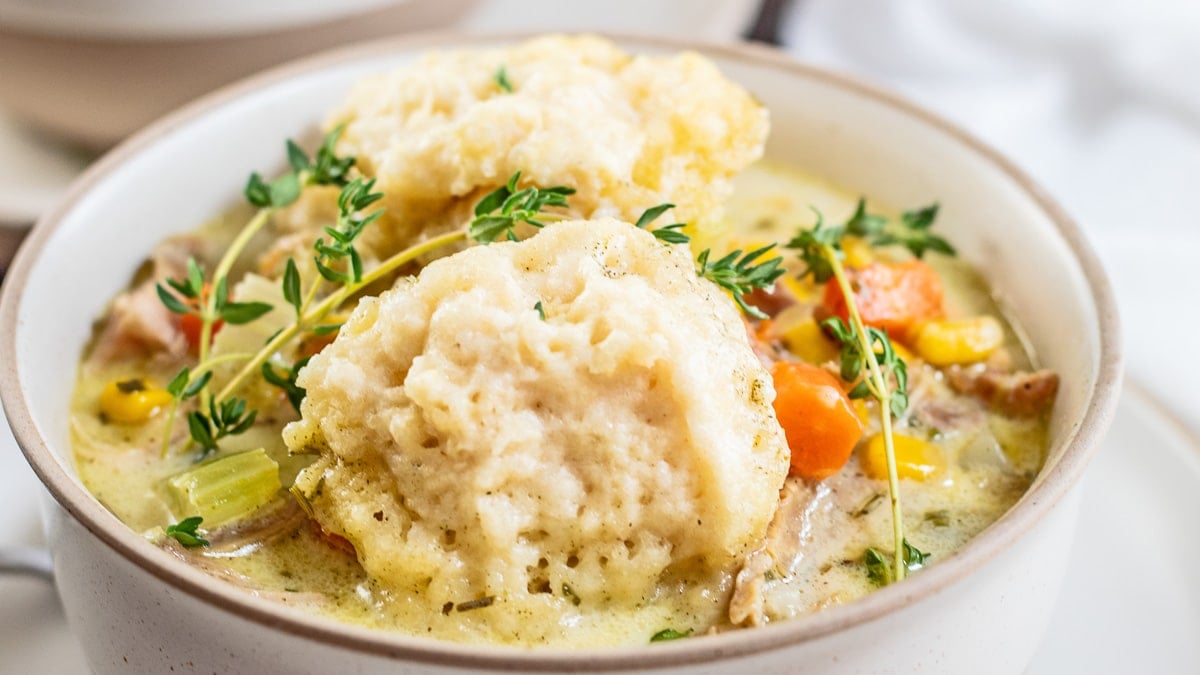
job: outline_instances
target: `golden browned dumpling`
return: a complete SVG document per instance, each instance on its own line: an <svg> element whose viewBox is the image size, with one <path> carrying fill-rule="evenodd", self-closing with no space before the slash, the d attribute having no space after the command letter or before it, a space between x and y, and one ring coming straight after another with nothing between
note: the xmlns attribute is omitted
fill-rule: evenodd
<svg viewBox="0 0 1200 675"><path fill-rule="evenodd" d="M285 438L292 450L322 455L298 480L323 528L351 540L369 577L392 593L406 594L434 625L461 621L481 639L527 642L586 642L588 621L628 620L630 635L649 635L667 618L717 611L726 598L728 573L745 554L760 544L788 467L786 444L773 412L771 379L751 351L737 309L714 285L697 277L687 246L669 246L627 223L601 219L555 224L525 241L476 247L432 263L417 278L361 303L335 342L309 363L299 381L308 391L300 420L286 428ZM443 615L443 607L479 601L488 607ZM702 593L684 594L679 585L716 584ZM707 607L679 606L700 597Z"/></svg>
<svg viewBox="0 0 1200 675"><path fill-rule="evenodd" d="M401 248L424 230L461 224L443 221L454 200L473 201L521 170L525 183L541 186L568 185L579 190L571 200L573 214L582 217L610 216L633 222L647 208L669 201L678 207L669 217L703 228L716 222L732 189L729 178L761 156L769 125L766 110L748 92L722 75L710 60L691 52L662 56L630 56L605 39L588 36L550 36L503 48L429 53L409 67L359 82L330 122L346 124L339 150L356 156L362 172L377 179L388 213L369 239L377 251ZM496 81L501 66L512 88L509 92Z"/></svg>

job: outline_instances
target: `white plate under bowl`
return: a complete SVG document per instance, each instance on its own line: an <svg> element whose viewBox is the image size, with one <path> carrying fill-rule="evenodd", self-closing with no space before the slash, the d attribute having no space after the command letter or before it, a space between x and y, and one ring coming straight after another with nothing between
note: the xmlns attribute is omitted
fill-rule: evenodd
<svg viewBox="0 0 1200 675"><path fill-rule="evenodd" d="M1194 572L1194 561L1200 558L1200 544L1193 535L1200 530L1200 440L1188 433L1136 384L1128 382L1110 431L1089 469L1069 573L1047 636L1028 671L1030 675L1073 673L1112 675L1139 672L1164 674L1196 672L1200 657L1200 578ZM52 587L43 581L0 577L0 673L87 674L83 651L70 633ZM41 487L24 460L0 416L0 544L38 545L42 542L37 513Z"/></svg>

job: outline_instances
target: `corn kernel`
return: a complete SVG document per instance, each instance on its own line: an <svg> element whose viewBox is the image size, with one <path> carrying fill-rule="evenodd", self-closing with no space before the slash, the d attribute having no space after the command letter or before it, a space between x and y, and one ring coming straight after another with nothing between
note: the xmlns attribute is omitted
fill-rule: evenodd
<svg viewBox="0 0 1200 675"><path fill-rule="evenodd" d="M791 274L786 274L779 278L779 282L799 303L810 304L819 301L823 286L819 286L810 280L801 281Z"/></svg>
<svg viewBox="0 0 1200 675"><path fill-rule="evenodd" d="M121 423L141 423L149 419L172 402L173 397L165 390L154 387L143 380L134 378L126 380L115 380L108 383L101 392L99 402L100 411L105 419Z"/></svg>
<svg viewBox="0 0 1200 675"><path fill-rule="evenodd" d="M870 411L865 400L866 399L854 399L851 403L853 409L860 420L866 427L870 422Z"/></svg>
<svg viewBox="0 0 1200 675"><path fill-rule="evenodd" d="M788 350L806 362L814 365L818 365L839 357L839 350L825 334L815 320L811 316L788 326L781 331L781 337Z"/></svg>
<svg viewBox="0 0 1200 675"><path fill-rule="evenodd" d="M929 362L937 366L945 366L977 362L985 359L1003 344L1004 332L999 320L987 315L967 319L931 321L920 327L914 346L918 354Z"/></svg>
<svg viewBox="0 0 1200 675"><path fill-rule="evenodd" d="M870 265L875 259L871 246L865 239L859 237L849 236L843 239L842 244L842 249L845 255L845 264L850 267L855 268L861 268Z"/></svg>
<svg viewBox="0 0 1200 675"><path fill-rule="evenodd" d="M893 434L895 458L898 478L923 481L942 470L946 464L945 455L938 446L923 440L898 434ZM888 476L885 441L882 434L876 434L868 440L861 456L861 464L867 475L876 479L886 480Z"/></svg>

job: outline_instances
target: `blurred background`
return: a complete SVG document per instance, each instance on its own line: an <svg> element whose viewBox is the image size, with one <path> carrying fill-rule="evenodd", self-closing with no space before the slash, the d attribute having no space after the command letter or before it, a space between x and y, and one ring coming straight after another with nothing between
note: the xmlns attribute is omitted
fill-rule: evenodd
<svg viewBox="0 0 1200 675"><path fill-rule="evenodd" d="M108 147L154 118L213 88L272 65L333 47L416 30L440 29L486 32L566 30L631 32L710 41L772 40L794 57L892 89L966 128L1006 154L1044 186L1080 223L1107 268L1122 312L1128 373L1138 400L1122 407L1113 434L1130 452L1153 453L1156 445L1200 432L1200 361L1190 351L1200 338L1200 229L1193 214L1200 153L1200 2L1185 0L655 0L564 2L553 0L282 0L167 3L156 0L0 0L0 270L6 264L27 228L62 195L73 178ZM86 672L49 585L0 578L6 608L0 615L0 672ZM1200 631L1200 593L1195 584L1172 588L1173 570L1161 571L1152 594L1139 587L1126 593L1122 612L1154 617L1163 629L1144 632L1161 672L1197 672L1200 656L1193 637ZM1067 587L1056 629L1069 648L1047 647L1034 672L1125 672L1116 647L1101 647L1122 626L1084 622L1090 586ZM1079 560L1115 556L1109 529L1113 519L1131 520L1131 511L1098 494L1096 484L1138 465L1135 457L1116 455L1098 468L1087 503L1118 508L1081 532ZM34 496L37 486L0 418L0 492ZM23 497L0 517L0 543L38 544L37 505ZM1199 513L1184 513L1182 525L1194 531ZM1092 659L1084 669L1076 651L1086 644ZM1184 461L1186 470L1200 471L1200 455ZM1178 474L1178 464L1154 470Z"/></svg>

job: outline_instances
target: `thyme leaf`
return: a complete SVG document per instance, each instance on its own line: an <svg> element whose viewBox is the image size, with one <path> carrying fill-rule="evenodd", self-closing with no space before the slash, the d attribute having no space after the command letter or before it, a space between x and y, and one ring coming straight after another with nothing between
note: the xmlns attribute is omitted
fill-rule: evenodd
<svg viewBox="0 0 1200 675"><path fill-rule="evenodd" d="M208 383L212 376L212 371L205 371L193 380L191 371L188 367L184 367L167 386L166 390L176 399L183 400L196 396Z"/></svg>
<svg viewBox="0 0 1200 675"><path fill-rule="evenodd" d="M247 404L245 399L235 397L218 402L214 399L210 400L207 409L190 411L187 418L190 436L200 448L200 457L202 458L219 449L218 445L220 440L226 437L243 433L252 426L257 416L257 410L247 410Z"/></svg>
<svg viewBox="0 0 1200 675"><path fill-rule="evenodd" d="M281 366L278 371L270 362L263 362L261 370L263 378L270 384L282 390L297 413L300 412L301 404L306 395L306 390L296 384L299 371L310 361L311 355L298 361L290 368Z"/></svg>
<svg viewBox="0 0 1200 675"><path fill-rule="evenodd" d="M499 88L505 92L510 93L514 91L513 86L507 72L506 66L502 63L494 73L493 80Z"/></svg>
<svg viewBox="0 0 1200 675"><path fill-rule="evenodd" d="M298 317L302 312L302 304L300 275L294 260L290 257L287 262L282 281L282 294L284 298L294 309Z"/></svg>
<svg viewBox="0 0 1200 675"><path fill-rule="evenodd" d="M198 527L203 522L203 518L199 516L193 516L184 519L177 523L168 525L165 529L166 535L173 538L186 548L203 547L209 546L210 542L198 534Z"/></svg>
<svg viewBox="0 0 1200 675"><path fill-rule="evenodd" d="M897 578L892 566L887 557L875 548L867 548L864 554L863 562L867 572L868 579L877 586L884 586L894 582ZM905 539L903 543L903 562L906 574L922 569L931 556L912 545Z"/></svg>
<svg viewBox="0 0 1200 675"><path fill-rule="evenodd" d="M691 636L693 632L691 628L683 632L672 628L666 628L652 635L649 641L652 643L675 640L685 638Z"/></svg>
<svg viewBox="0 0 1200 675"><path fill-rule="evenodd" d="M635 224L636 228L649 230L657 239L672 244L689 243L691 239L689 235L681 231L686 225L685 223L675 223L651 230L647 227L666 211L674 207L672 203L666 203L646 209Z"/></svg>

